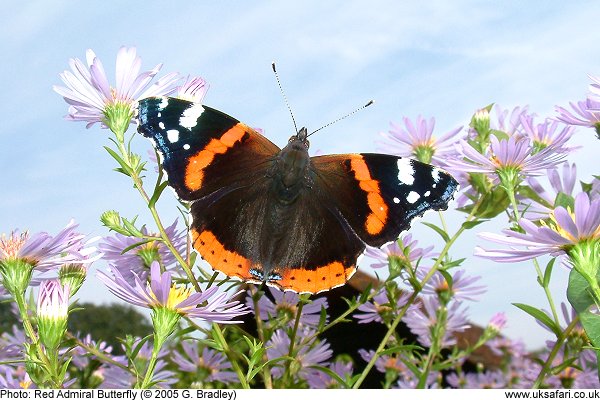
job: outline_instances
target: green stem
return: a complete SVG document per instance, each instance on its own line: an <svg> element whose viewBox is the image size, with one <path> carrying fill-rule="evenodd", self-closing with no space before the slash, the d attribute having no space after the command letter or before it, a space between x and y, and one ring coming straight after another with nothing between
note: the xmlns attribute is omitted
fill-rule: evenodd
<svg viewBox="0 0 600 400"><path fill-rule="evenodd" d="M260 308L256 289L252 294L252 298L255 312L254 311L257 328L258 337L264 347L265 342L264 327L263 321L260 316ZM269 368L262 368L261 372L266 389L273 389L272 377ZM268 360L267 352L263 352L262 361L266 363Z"/></svg>
<svg viewBox="0 0 600 400"><path fill-rule="evenodd" d="M231 349L229 347L221 329L218 324L213 324L213 330L217 337L218 342L220 343L223 348L223 350L231 364L233 369L236 373L243 389L251 389L245 375L244 374L232 353Z"/></svg>
<svg viewBox="0 0 600 400"><path fill-rule="evenodd" d="M442 309L438 310L438 316L436 324L433 329L432 334L432 342L427 355L425 365L421 374L417 385L417 389L421 389L426 387L428 377L434 362L439 353L441 345L441 339L443 338L447 316L446 306Z"/></svg>
<svg viewBox="0 0 600 400"><path fill-rule="evenodd" d="M552 363L557 355L563 343L568 337L579 321L579 317L575 317L563 332L558 336L556 341L546 361L542 367L534 383L533 384L532 389L538 389L542 385L546 375L550 373Z"/></svg>
<svg viewBox="0 0 600 400"><path fill-rule="evenodd" d="M189 265L178 252L166 232L155 206L150 204L150 198L143 188L143 181L135 169L131 168L129 172L136 188L146 203L156 224L164 243L180 264L192 284L197 292L201 292L202 291ZM119 150L127 165L131 165L131 160L129 152L122 141L117 140Z"/></svg>
<svg viewBox="0 0 600 400"><path fill-rule="evenodd" d="M139 388L141 389L145 389L149 388L149 386L153 377L154 371L158 358L158 354L160 350L161 344L158 344L159 340L156 340L148 365L143 382Z"/></svg>
<svg viewBox="0 0 600 400"><path fill-rule="evenodd" d="M544 291L550 307L555 323L559 324L560 322L552 296L550 289L547 285L544 284L544 275L541 270L541 268L536 258L534 258L533 261L538 277L539 281L542 285Z"/></svg>

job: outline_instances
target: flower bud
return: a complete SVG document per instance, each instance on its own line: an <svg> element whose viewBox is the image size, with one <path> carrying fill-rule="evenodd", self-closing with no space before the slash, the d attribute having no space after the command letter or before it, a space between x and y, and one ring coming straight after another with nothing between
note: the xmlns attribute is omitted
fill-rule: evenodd
<svg viewBox="0 0 600 400"><path fill-rule="evenodd" d="M49 351L57 350L66 332L67 324L70 289L68 285L63 286L58 280L46 280L41 283L38 296L37 307L37 317L40 340Z"/></svg>
<svg viewBox="0 0 600 400"><path fill-rule="evenodd" d="M64 264L60 269L58 274L60 282L63 286L68 286L70 289L70 296L73 296L79 290L86 278L87 272L86 267L82 264Z"/></svg>

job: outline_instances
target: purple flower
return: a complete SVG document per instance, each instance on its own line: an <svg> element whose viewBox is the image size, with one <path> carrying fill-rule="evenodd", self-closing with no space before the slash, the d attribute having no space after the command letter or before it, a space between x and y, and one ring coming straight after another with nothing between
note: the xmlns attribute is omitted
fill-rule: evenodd
<svg viewBox="0 0 600 400"><path fill-rule="evenodd" d="M435 124L435 118L430 118L428 123L422 116L418 115L414 124L408 118L404 117L403 120L405 128L391 122L392 129L387 133L380 133L383 137L391 141L383 143L383 150L402 156L415 157L420 161L443 167L445 158L450 154L454 154L453 144L456 142L455 137L462 129L462 127L457 128L445 134L439 138L436 138L432 135Z"/></svg>
<svg viewBox="0 0 600 400"><path fill-rule="evenodd" d="M110 364L105 367L101 368L100 374L104 381L98 387L105 389L115 389L132 388L136 382L138 378L130 372L130 370L124 369L112 364ZM157 382L155 386L158 388L168 388L177 383L175 372L165 368L169 365L165 360L168 355L168 350L164 349L159 351L158 356L158 360L155 367L152 381ZM148 365L153 349L152 342L146 341L141 347L135 360L133 369L137 371L145 371ZM127 365L128 362L125 356L116 356L112 359L123 365ZM134 348L139 342L139 338L134 342ZM141 372L142 377L144 372Z"/></svg>
<svg viewBox="0 0 600 400"><path fill-rule="evenodd" d="M377 263L372 263L371 268L377 268L388 267L393 259L401 264L401 265L414 268L421 259L435 256L437 253L432 252L434 246L423 248L417 247L418 241L412 239L412 234L408 233L396 241L390 243L381 248L367 247L365 255L378 261Z"/></svg>
<svg viewBox="0 0 600 400"><path fill-rule="evenodd" d="M447 160L451 169L468 173L493 173L498 175L501 171L508 170L512 170L517 171L521 179L530 176L545 174L546 170L560 164L567 154L558 152L552 144L537 153L533 154L529 139L518 139L514 135L504 140L500 140L494 135L490 135L490 147L485 155L481 154L466 141L460 141L460 151L466 159L459 159ZM497 176L495 182L499 181Z"/></svg>
<svg viewBox="0 0 600 400"><path fill-rule="evenodd" d="M185 81L182 85L178 87L177 92L177 97L189 101L198 103L202 103L207 91L209 87L208 83L201 77L195 77L191 78L189 74Z"/></svg>
<svg viewBox="0 0 600 400"><path fill-rule="evenodd" d="M321 366L326 366L326 361L330 359L333 353L328 343L324 340L308 343L304 340L311 335L312 331L308 330L302 332L299 330L296 339L293 356L294 359L292 368L300 379L307 380L316 369L310 368L316 365ZM290 338L285 330L281 329L274 332L271 338L266 344L268 358L271 360L281 357L285 357L289 355L290 346L291 342ZM282 377L284 373L284 367L277 363L272 369L272 375L276 378ZM287 364L287 361L282 362Z"/></svg>
<svg viewBox="0 0 600 400"><path fill-rule="evenodd" d="M131 247L144 240L136 237L125 236L117 232L114 236L105 238L99 246L100 251L104 252L103 259L107 261L112 268L119 271L122 276L132 285L134 282L134 276L138 276L143 281L147 280L149 269L152 262L157 261L165 268L169 267L174 268L176 260L172 252L163 243L158 240L151 241L138 246ZM187 244L187 236L185 231L177 229L177 218L165 231L177 251L181 254L184 252ZM149 233L144 225L140 231L146 236L159 238L159 234ZM129 248L125 253L124 251Z"/></svg>
<svg viewBox="0 0 600 400"><path fill-rule="evenodd" d="M591 201L586 193L581 192L575 198L574 214L563 207L557 207L550 216L550 223L538 226L523 217L519 222L525 233L508 230L503 231L506 236L490 233L480 233L480 237L493 242L508 245L509 249L485 250L477 246L475 255L499 262L515 262L527 260L546 254L557 256L565 254L566 250L575 244L589 240L598 241L600 237L600 199Z"/></svg>
<svg viewBox="0 0 600 400"><path fill-rule="evenodd" d="M362 313L356 313L352 316L357 319L359 323L384 322L382 315L390 314L404 306L411 297L411 293L407 291L396 293L397 299L394 307L391 306L387 291L384 287L372 298L371 301L361 305L356 309Z"/></svg>
<svg viewBox="0 0 600 400"><path fill-rule="evenodd" d="M496 332L499 332L505 327L507 323L507 319L506 314L502 312L497 312L499 313L494 314L490 320L488 324L488 328L491 329Z"/></svg>
<svg viewBox="0 0 600 400"><path fill-rule="evenodd" d="M311 389L340 388L340 383L330 375L320 370L315 370L314 373L310 374L307 379L307 383ZM353 373L353 369L352 362L336 361L328 365L329 369L345 381L349 380Z"/></svg>
<svg viewBox="0 0 600 400"><path fill-rule="evenodd" d="M526 179L529 185L544 202L543 204L532 199L520 198L520 209L522 215L526 214L528 219L532 220L545 219L553 210L547 206L553 206L556 200L557 194L562 193L571 196L577 181L576 177L577 173L575 164L570 165L563 162L562 175L555 169L548 170L548 179L553 190L551 194L533 177Z"/></svg>
<svg viewBox="0 0 600 400"><path fill-rule="evenodd" d="M201 382L220 382L229 383L238 381L237 376L234 372L230 371L231 365L226 359L224 355L206 347L202 349L201 354L199 354L197 341L183 341L181 345L184 353L173 352L171 358L174 363L183 371L194 373L195 380Z"/></svg>
<svg viewBox="0 0 600 400"><path fill-rule="evenodd" d="M24 369L17 369L16 371L10 368L6 368L4 371L0 372L0 388L5 389L33 389L38 387L32 382L27 373Z"/></svg>
<svg viewBox="0 0 600 400"><path fill-rule="evenodd" d="M72 221L54 237L45 232L37 233L31 235L27 232L21 233L14 231L7 238L4 234L0 239L0 270L3 264L15 260L21 260L34 267L37 271L42 272L57 268L63 264L85 262L86 260L82 253L84 235L75 232L78 226Z"/></svg>
<svg viewBox="0 0 600 400"><path fill-rule="evenodd" d="M528 110L528 106L521 107L519 106L515 107L511 112L509 117L509 109L504 109L500 106L496 104L494 108L497 118L497 124L492 124L492 129L504 132L510 135L517 133L521 126L523 116L527 115Z"/></svg>
<svg viewBox="0 0 600 400"><path fill-rule="evenodd" d="M422 297L423 307L411 307L407 312L403 320L410 329L412 333L418 336L418 341L425 346L431 346L432 343L433 327L438 324L441 315L446 315L443 319L444 330L443 331L443 337L433 339L439 340L440 346L447 347L456 344L454 333L463 331L469 327L465 308L461 308L462 303L455 302L446 307L442 307L436 297L432 296Z"/></svg>
<svg viewBox="0 0 600 400"><path fill-rule="evenodd" d="M489 370L483 372L462 374L458 375L454 372L450 374L447 378L448 383L455 388L480 389L499 389L506 388L508 383L505 376L501 371L496 371Z"/></svg>
<svg viewBox="0 0 600 400"><path fill-rule="evenodd" d="M487 290L485 286L475 284L482 278L479 276L471 276L465 275L466 271L461 269L452 274L452 283L451 287L442 273L436 272L424 286L422 293L426 295L434 295L439 297L443 302L447 302L451 299L459 301L467 300L471 301L475 301L479 300L478 296L484 294ZM429 272L425 269L419 269L416 276L422 279Z"/></svg>
<svg viewBox="0 0 600 400"><path fill-rule="evenodd" d="M387 375L392 374L397 377L397 388L416 388L418 380L414 373L409 369L400 356L393 356L386 354L384 354L379 356L375 362L375 367L378 371ZM364 361L369 362L375 357L375 350L358 349L358 353ZM436 374L432 373L427 378L427 386L432 387L435 383Z"/></svg>
<svg viewBox="0 0 600 400"><path fill-rule="evenodd" d="M548 119L539 124L535 124L533 116L527 115L522 115L521 118L522 127L526 135L531 141L533 148L533 154L549 146L553 146L555 151L569 153L575 149L564 146L574 133L574 128L571 126L563 126L562 130L557 132L559 125L559 121Z"/></svg>
<svg viewBox="0 0 600 400"><path fill-rule="evenodd" d="M569 103L572 109L572 112L563 107L555 106L555 110L559 113L557 119L567 124L571 125L595 128L597 130L600 125L600 99L588 98L585 100L579 101L576 103L571 102Z"/></svg>
<svg viewBox="0 0 600 400"><path fill-rule="evenodd" d="M132 122L134 106L138 99L153 96L172 94L176 89L175 85L178 78L176 73L168 74L151 85L151 81L157 74L163 65L159 64L149 71L141 72L141 58L137 56L135 47L121 47L117 53L116 64L116 83L114 87L110 85L102 63L92 50L86 50L86 64L76 58L68 61L72 71L64 71L60 76L66 87L54 86L53 88L70 105L67 119L74 121L83 121L87 123L87 128L98 122L104 127L110 127L110 114L118 109L125 115L125 131L128 124Z"/></svg>
<svg viewBox="0 0 600 400"><path fill-rule="evenodd" d="M161 273L159 264L155 261L151 266L150 283L142 282L138 276L134 274L135 285L131 285L126 281L118 270L108 268L112 273L112 277L102 272L98 272L98 277L108 288L111 293L130 304L152 309L167 309L191 318L199 318L207 321L226 324L242 322L231 319L249 313L248 309L237 301L230 301L226 293L217 293L218 287L214 286L201 293L194 293L189 289L172 285L171 272Z"/></svg>
<svg viewBox="0 0 600 400"><path fill-rule="evenodd" d="M72 357L72 362L77 368L82 369L89 365L90 360L98 360L96 356L90 353L83 347L78 346L73 349L71 354L73 358ZM85 345L96 349L100 352L110 356L112 351L112 347L103 341L97 342L93 340L90 334L88 334L80 341Z"/></svg>
<svg viewBox="0 0 600 400"><path fill-rule="evenodd" d="M273 302L267 295L262 295L258 302L258 309L260 317L263 321L278 321L293 326L295 322L298 309L299 294L289 291L282 291L270 288L268 289L273 298ZM302 309L302 314L300 318L300 324L304 326L316 328L319 323L321 311L322 308L327 309L328 305L326 298L318 298L313 300L309 303L304 305ZM256 314L254 307L254 302L251 296L247 296L246 303Z"/></svg>

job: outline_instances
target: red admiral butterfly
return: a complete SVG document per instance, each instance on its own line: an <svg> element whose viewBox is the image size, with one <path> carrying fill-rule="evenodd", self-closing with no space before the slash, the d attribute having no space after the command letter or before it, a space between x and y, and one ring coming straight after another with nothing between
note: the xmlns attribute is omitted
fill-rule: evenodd
<svg viewBox="0 0 600 400"><path fill-rule="evenodd" d="M445 210L458 185L450 175L438 168L414 160L381 154L350 154L309 157L306 127L301 129L281 149L250 127L219 111L200 104L170 97L154 97L141 100L138 108L139 132L152 140L159 154L170 185L181 200L191 202L191 235L194 247L213 268L229 276L255 283L265 283L286 290L315 293L343 285L356 271L358 259L367 246L379 246L397 239L400 232L408 229L412 219L430 209Z"/></svg>

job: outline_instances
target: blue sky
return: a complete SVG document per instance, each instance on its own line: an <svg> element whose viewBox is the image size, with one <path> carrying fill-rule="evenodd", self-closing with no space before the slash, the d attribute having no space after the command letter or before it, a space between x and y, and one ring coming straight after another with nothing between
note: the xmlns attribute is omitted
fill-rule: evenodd
<svg viewBox="0 0 600 400"><path fill-rule="evenodd" d="M294 130L269 65L275 60L298 124L314 129L374 98L376 105L312 137L312 147L326 153L375 151L379 133L388 130L390 120L400 122L402 117L435 116L438 135L467 123L473 111L494 101L505 107L527 105L540 116L554 116L553 106L585 97L589 74L600 75L600 30L596 29L600 6L598 2L443 1L411 2L386 1L220 2L166 2L128 1L126 10L103 2L47 1L39 0L3 5L8 19L0 27L1 38L0 80L3 87L0 162L4 190L0 196L0 233L17 228L54 233L74 217L81 225L81 230L91 236L107 234L97 218L104 210L117 209L125 216L140 214L140 221L151 222L129 180L111 170L116 166L101 146L109 144L107 133L96 127L86 131L84 124L65 122L66 104L52 89L71 57L84 58L87 48L93 48L113 77L115 56L120 45L136 45L145 70L164 62L163 71L204 76L212 86L204 102L256 127L261 127L273 142L282 145ZM481 302L469 305L474 321L483 324L497 311L506 311L509 317L508 335L525 339L530 346L541 345L547 333L509 303L518 302L544 306L543 292L536 285L533 267L526 263L512 265L496 264L471 257L474 242L482 243L472 232L462 238L454 255L470 257L466 265L470 273L482 275L490 290ZM593 133L580 129L573 142L583 146L576 156L580 179L589 180L594 169ZM81 300L111 301L109 293L92 278L80 293ZM178 216L169 193L158 205L166 222ZM566 272L557 270L553 292L561 299L566 283ZM431 233L417 223L412 230L423 244L434 243ZM134 148L144 156L151 145L140 137L135 140ZM501 222L478 226L479 231L500 230ZM462 216L449 211L448 220L458 225Z"/></svg>

